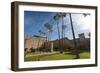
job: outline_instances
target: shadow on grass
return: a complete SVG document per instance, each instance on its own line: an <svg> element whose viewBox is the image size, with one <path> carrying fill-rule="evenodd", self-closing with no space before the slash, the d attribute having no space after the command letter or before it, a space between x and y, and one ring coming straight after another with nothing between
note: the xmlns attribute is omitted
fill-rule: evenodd
<svg viewBox="0 0 100 73"><path fill-rule="evenodd" d="M76 54L75 50L71 50L64 53L66 55L75 55ZM88 52L91 52L88 50L78 50L80 55L80 53Z"/></svg>

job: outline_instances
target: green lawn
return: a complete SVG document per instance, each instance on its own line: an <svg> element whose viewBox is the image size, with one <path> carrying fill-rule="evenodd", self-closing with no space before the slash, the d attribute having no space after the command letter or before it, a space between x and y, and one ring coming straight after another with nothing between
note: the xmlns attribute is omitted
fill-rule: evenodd
<svg viewBox="0 0 100 73"><path fill-rule="evenodd" d="M62 54L61 53L57 53L47 54L40 54L42 55L30 53L26 54L25 59L23 60L28 61L40 61L53 60L68 60L76 58L75 57L75 55L71 54L69 53L71 52L66 52ZM88 52L83 52L81 53L80 54L80 59L85 59L90 58L90 53Z"/></svg>

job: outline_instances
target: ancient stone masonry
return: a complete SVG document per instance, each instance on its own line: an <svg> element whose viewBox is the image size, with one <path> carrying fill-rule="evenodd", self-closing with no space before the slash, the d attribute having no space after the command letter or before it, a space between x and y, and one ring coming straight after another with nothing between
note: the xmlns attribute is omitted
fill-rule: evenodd
<svg viewBox="0 0 100 73"><path fill-rule="evenodd" d="M27 35L24 36L25 43L24 47L28 49L27 50L28 52L31 48L36 49L42 46L46 40L46 38L38 36L33 36L31 37Z"/></svg>
<svg viewBox="0 0 100 73"><path fill-rule="evenodd" d="M32 49L36 49L36 50L40 48L42 48L42 50L48 51L48 50L52 52L55 50L56 50L63 46L65 48L63 49L68 49L73 48L74 45L73 40L68 39L67 37L63 38L63 40L64 44L62 46L61 44L59 48L59 40L58 39L51 41L47 41L45 37L37 36L33 36L31 37L27 35L24 36L24 42L25 40L24 44L25 42L24 46L26 50L27 48L27 51L30 51L31 47ZM81 33L80 35L79 33L79 38L77 38L75 39L77 44L77 47L82 49L85 50L89 50L90 48L90 38L86 38L84 34L85 33ZM61 38L60 41L62 40Z"/></svg>

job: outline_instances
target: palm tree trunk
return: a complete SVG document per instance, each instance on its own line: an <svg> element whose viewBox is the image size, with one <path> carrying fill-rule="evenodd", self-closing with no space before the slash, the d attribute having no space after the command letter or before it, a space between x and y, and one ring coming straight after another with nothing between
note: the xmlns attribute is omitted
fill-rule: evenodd
<svg viewBox="0 0 100 73"><path fill-rule="evenodd" d="M46 52L48 52L48 43L49 39L47 34L46 39Z"/></svg>
<svg viewBox="0 0 100 73"><path fill-rule="evenodd" d="M39 49L40 45L40 39L39 37L37 48L37 52L39 52L39 51L40 47Z"/></svg>
<svg viewBox="0 0 100 73"><path fill-rule="evenodd" d="M60 34L58 22L57 20L57 26L58 32L58 36L59 40L58 38L59 46L59 48L62 48L60 46ZM60 50L60 49L59 49L59 50Z"/></svg>
<svg viewBox="0 0 100 73"><path fill-rule="evenodd" d="M51 50L49 51L53 52L53 45L51 41L51 33L53 32L50 32L50 39L49 37L50 44L50 48Z"/></svg>
<svg viewBox="0 0 100 73"><path fill-rule="evenodd" d="M63 24L64 26L63 15L62 17L62 44L61 53L63 53L63 48L64 50L63 43Z"/></svg>
<svg viewBox="0 0 100 73"><path fill-rule="evenodd" d="M76 58L75 59L81 58L79 56L79 52L77 48L77 44L76 43L74 30L72 20L71 13L69 13L70 20L72 32L73 35L74 47L76 55Z"/></svg>

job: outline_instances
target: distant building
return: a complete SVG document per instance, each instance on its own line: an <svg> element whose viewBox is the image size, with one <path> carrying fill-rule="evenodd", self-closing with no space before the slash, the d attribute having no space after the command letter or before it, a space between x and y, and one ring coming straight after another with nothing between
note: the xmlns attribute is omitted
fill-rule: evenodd
<svg viewBox="0 0 100 73"><path fill-rule="evenodd" d="M72 48L73 45L71 41L67 38L65 38L61 39L60 38L60 42L59 44L59 40L55 40L53 41L54 45L54 49L57 50L60 48L62 48L62 47L66 49L68 48ZM63 40L63 44L62 46L62 41Z"/></svg>
<svg viewBox="0 0 100 73"><path fill-rule="evenodd" d="M75 39L76 43L76 47L82 50L90 50L90 38L86 38L84 34L85 33L81 33L80 35L79 33L79 38L77 38ZM71 40L65 37L66 38L60 39L60 47L59 46L59 40L55 40L53 41L54 45L54 49L56 49L56 50L60 48L61 47L64 47L64 49L70 49L74 48L74 42L72 38ZM63 46L62 43L62 39L63 41Z"/></svg>
<svg viewBox="0 0 100 73"><path fill-rule="evenodd" d="M81 49L89 50L90 48L90 38L85 38L85 37L84 33L80 33L82 34L79 34L79 45Z"/></svg>
<svg viewBox="0 0 100 73"><path fill-rule="evenodd" d="M84 33L81 33L80 35L79 33L79 37L80 41L85 39L85 37Z"/></svg>

